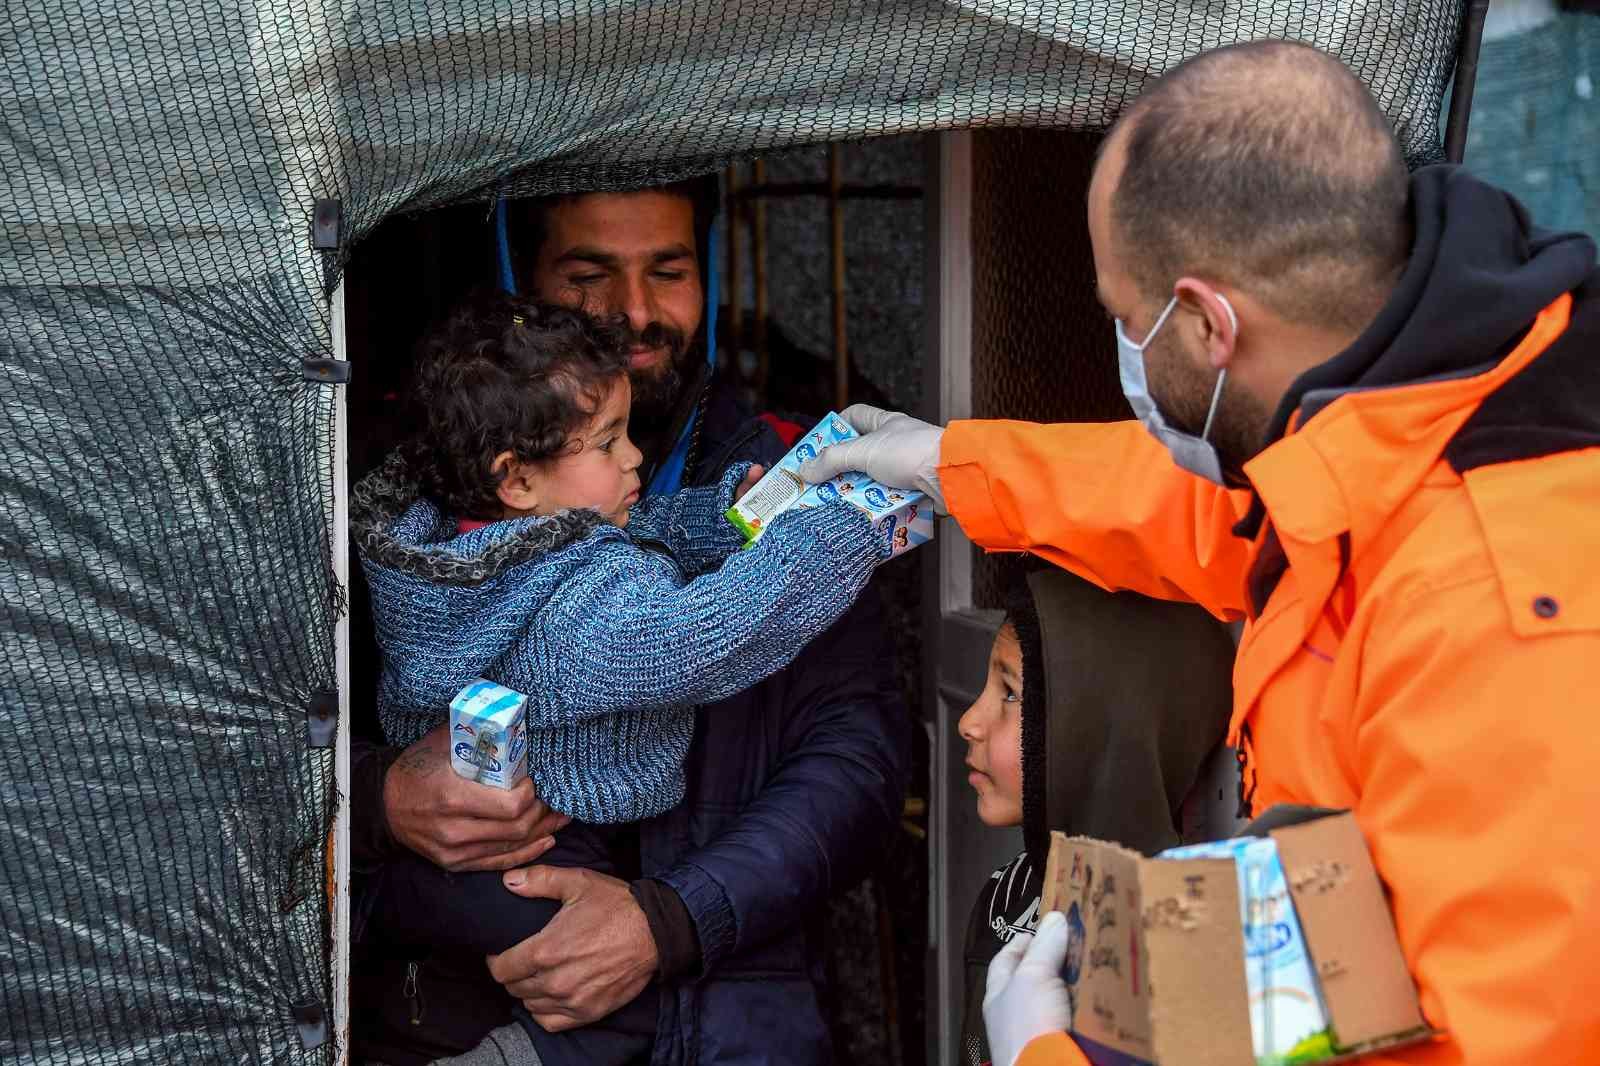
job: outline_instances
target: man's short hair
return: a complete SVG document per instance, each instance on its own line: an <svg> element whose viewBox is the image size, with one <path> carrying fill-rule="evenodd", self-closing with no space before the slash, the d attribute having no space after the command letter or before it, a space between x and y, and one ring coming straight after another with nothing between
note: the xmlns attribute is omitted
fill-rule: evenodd
<svg viewBox="0 0 1600 1066"><path fill-rule="evenodd" d="M515 273L520 287L524 288L541 252L548 233L547 216L552 207L579 199L593 193L571 193L511 200L507 204L507 230ZM719 208L720 188L716 174L710 174L633 190L615 190L611 192L655 192L681 197L690 201L693 208L696 248L704 268L711 224Z"/></svg>
<svg viewBox="0 0 1600 1066"><path fill-rule="evenodd" d="M1408 172L1392 128L1368 90L1345 65L1308 45L1274 40L1229 46L1201 54L1176 67L1133 103L1112 136L1123 139L1124 165L1110 202L1123 260L1147 298L1166 300L1177 278L1190 274L1239 285L1286 319L1329 328L1360 329L1374 314L1409 255Z"/></svg>

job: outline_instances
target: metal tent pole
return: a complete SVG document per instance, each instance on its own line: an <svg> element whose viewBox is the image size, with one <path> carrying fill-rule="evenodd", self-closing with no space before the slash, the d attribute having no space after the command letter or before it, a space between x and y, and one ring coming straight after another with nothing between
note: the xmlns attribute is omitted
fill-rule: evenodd
<svg viewBox="0 0 1600 1066"><path fill-rule="evenodd" d="M1466 0L1463 13L1459 47L1457 53L1451 99L1444 140L1446 161L1457 165L1463 161L1471 107L1474 92L1485 19L1490 0Z"/></svg>

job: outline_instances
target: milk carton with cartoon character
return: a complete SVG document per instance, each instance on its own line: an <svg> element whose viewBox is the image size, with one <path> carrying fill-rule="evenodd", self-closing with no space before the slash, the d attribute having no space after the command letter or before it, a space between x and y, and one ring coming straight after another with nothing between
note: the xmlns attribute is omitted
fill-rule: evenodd
<svg viewBox="0 0 1600 1066"><path fill-rule="evenodd" d="M799 468L814 459L825 448L857 437L855 430L839 415L830 413L798 441L784 457L778 461L752 489L726 512L726 516L744 535L748 542L754 542L777 515L788 509L805 493L809 486L798 475Z"/></svg>
<svg viewBox="0 0 1600 1066"><path fill-rule="evenodd" d="M888 546L892 555L898 555L932 539L934 526L931 501L918 491L888 488L859 472L847 472L817 486L808 486L797 474L799 467L815 458L824 448L859 436L838 414L830 413L811 430L739 501L726 513L729 519L746 537L747 545L755 542L773 519L786 510L813 507L841 500L865 512L872 521L874 534Z"/></svg>
<svg viewBox="0 0 1600 1066"><path fill-rule="evenodd" d="M526 776L527 737L524 722L525 695L480 677L465 687L450 704L451 766L458 775L492 787L511 790Z"/></svg>
<svg viewBox="0 0 1600 1066"><path fill-rule="evenodd" d="M932 504L922 492L887 488L861 472L847 472L828 481L811 487L790 506L796 509L818 506L840 499L865 512L872 520L875 533L889 548L892 556L897 556L932 539L934 531Z"/></svg>

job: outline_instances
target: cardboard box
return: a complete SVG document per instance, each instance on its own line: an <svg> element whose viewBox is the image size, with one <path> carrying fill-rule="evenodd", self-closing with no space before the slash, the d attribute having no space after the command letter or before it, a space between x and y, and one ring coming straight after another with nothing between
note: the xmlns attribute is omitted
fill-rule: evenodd
<svg viewBox="0 0 1600 1066"><path fill-rule="evenodd" d="M513 789L526 775L527 740L524 718L527 696L480 677L467 686L453 699L450 709L451 765L458 775L485 785L503 789Z"/></svg>
<svg viewBox="0 0 1600 1066"><path fill-rule="evenodd" d="M1065 972L1073 997L1073 1036L1096 1066L1242 1066L1249 1063L1345 1062L1364 1054L1431 1038L1397 939L1383 890L1354 817L1344 812L1271 832L1332 1032L1332 1046L1305 1058L1258 1058L1253 1037L1239 868L1234 857L1148 859L1113 844L1053 834L1040 911L1063 910L1073 937Z"/></svg>
<svg viewBox="0 0 1600 1066"><path fill-rule="evenodd" d="M885 487L861 472L846 472L818 485L809 486L797 475L798 468L818 455L824 448L859 436L839 415L831 413L803 437L741 500L728 510L727 517L745 536L747 546L754 543L777 516L788 510L821 506L842 500L864 512L872 521L874 535L889 547L891 558L931 540L935 529L932 504L922 492Z"/></svg>
<svg viewBox="0 0 1600 1066"><path fill-rule="evenodd" d="M1257 1063L1312 1063L1334 1058L1331 1026L1287 884L1276 842L1269 837L1242 837L1167 850L1156 857L1164 859L1232 859L1238 881L1248 998L1253 1044Z"/></svg>

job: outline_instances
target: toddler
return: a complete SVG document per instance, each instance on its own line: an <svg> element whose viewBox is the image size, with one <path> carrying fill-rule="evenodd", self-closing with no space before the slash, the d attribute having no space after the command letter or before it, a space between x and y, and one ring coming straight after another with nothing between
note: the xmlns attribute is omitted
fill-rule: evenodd
<svg viewBox="0 0 1600 1066"><path fill-rule="evenodd" d="M761 472L744 465L729 470L718 485L640 500L640 453L629 438L628 332L573 311L502 298L459 315L424 345L413 393L421 429L415 442L358 485L352 496L352 531L369 584L382 666L377 710L389 743L407 745L440 724L454 695L479 676L527 695L528 772L544 802L575 819L542 861L606 868L608 826L650 817L680 802L695 705L723 699L781 669L852 604L889 548L872 535L869 518L844 502L780 516L750 550L723 514ZM556 904L512 896L494 874L450 875L415 857L388 868L370 895L386 929L413 928L418 945L496 954L539 931ZM654 1033L654 1004L615 1024ZM526 1019L547 1063L565 1057L542 1041ZM592 1046L573 1058L610 1057Z"/></svg>

